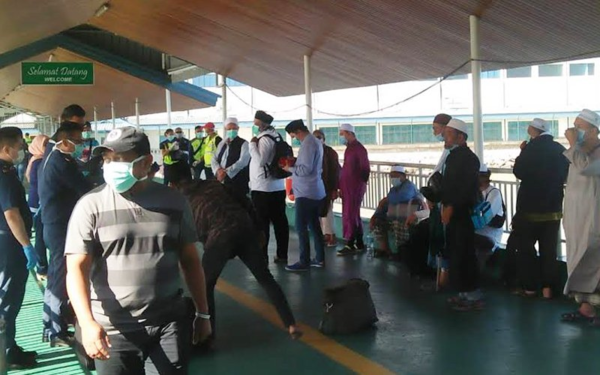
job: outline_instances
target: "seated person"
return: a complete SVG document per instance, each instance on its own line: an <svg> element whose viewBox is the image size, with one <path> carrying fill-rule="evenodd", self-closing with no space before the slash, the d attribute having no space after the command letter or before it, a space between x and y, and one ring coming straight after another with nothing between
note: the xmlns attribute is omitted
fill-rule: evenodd
<svg viewBox="0 0 600 375"><path fill-rule="evenodd" d="M377 249L375 253L375 257L389 257L392 253L388 241L388 231L393 230L396 249L405 243L408 239L409 234L406 222L407 218L421 207L422 199L415 185L407 179L405 168L401 166L392 166L390 173L390 177L392 186L387 196L381 200L375 213L370 221L370 228L376 240Z"/></svg>
<svg viewBox="0 0 600 375"><path fill-rule="evenodd" d="M501 192L499 189L490 184L491 173L485 164L482 164L480 168L479 179L480 190L484 199L490 203L492 214L492 220L484 227L476 231L475 236L475 246L480 269L482 270L495 249L497 248L502 236L504 223L506 218L505 209Z"/></svg>

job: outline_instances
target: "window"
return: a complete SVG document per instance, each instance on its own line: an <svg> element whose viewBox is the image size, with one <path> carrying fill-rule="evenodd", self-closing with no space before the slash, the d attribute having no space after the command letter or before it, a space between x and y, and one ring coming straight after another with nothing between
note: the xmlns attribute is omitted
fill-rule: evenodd
<svg viewBox="0 0 600 375"><path fill-rule="evenodd" d="M507 77L510 78L522 78L531 77L531 67L523 67L519 68L507 69Z"/></svg>
<svg viewBox="0 0 600 375"><path fill-rule="evenodd" d="M433 135L432 124L411 124L412 138L412 143L429 143L436 142Z"/></svg>
<svg viewBox="0 0 600 375"><path fill-rule="evenodd" d="M226 78L226 84L231 87L234 87L245 86L245 84L230 78Z"/></svg>
<svg viewBox="0 0 600 375"><path fill-rule="evenodd" d="M503 141L502 132L502 122L483 122L483 135L484 141Z"/></svg>
<svg viewBox="0 0 600 375"><path fill-rule="evenodd" d="M551 64L547 65L540 65L539 68L539 77L559 77L563 75L563 65L561 64Z"/></svg>
<svg viewBox="0 0 600 375"><path fill-rule="evenodd" d="M388 125L382 126L382 132L383 144L408 144L412 143L412 136L411 125L407 124L405 125Z"/></svg>
<svg viewBox="0 0 600 375"><path fill-rule="evenodd" d="M496 78L500 78L501 76L501 72L500 70L497 70L493 71L486 71L481 73L481 78L486 79Z"/></svg>
<svg viewBox="0 0 600 375"><path fill-rule="evenodd" d="M377 144L376 133L376 126L355 126L356 136L360 142L364 145L373 145Z"/></svg>
<svg viewBox="0 0 600 375"><path fill-rule="evenodd" d="M594 74L595 68L595 64L593 63L578 63L574 64L570 64L569 67L569 72L570 76L593 76Z"/></svg>
<svg viewBox="0 0 600 375"><path fill-rule="evenodd" d="M322 127L324 128L319 128L323 133L325 136L325 143L331 146L338 146L340 145L339 136L339 128L337 127Z"/></svg>
<svg viewBox="0 0 600 375"><path fill-rule="evenodd" d="M210 73L205 75L193 78L192 83L193 85L206 88L207 87L217 87L217 77L215 73Z"/></svg>
<svg viewBox="0 0 600 375"><path fill-rule="evenodd" d="M460 74L458 75L453 75L448 77L447 80L461 80L469 78L467 74Z"/></svg>
<svg viewBox="0 0 600 375"><path fill-rule="evenodd" d="M530 138L527 132L531 120L526 121L508 121L508 141L520 141L525 140ZM558 120L550 120L552 121L547 121L550 125L550 132L554 137L558 137Z"/></svg>

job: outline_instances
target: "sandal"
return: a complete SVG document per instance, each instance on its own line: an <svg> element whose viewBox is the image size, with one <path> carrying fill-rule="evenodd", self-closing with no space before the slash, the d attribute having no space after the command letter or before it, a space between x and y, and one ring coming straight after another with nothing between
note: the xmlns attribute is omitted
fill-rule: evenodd
<svg viewBox="0 0 600 375"><path fill-rule="evenodd" d="M587 322L592 324L597 320L599 320L599 324L600 323L600 319L598 319L599 318L595 316L593 317L589 317L584 315L578 310L576 311L562 314L561 317L561 321L564 322L574 323L583 322Z"/></svg>

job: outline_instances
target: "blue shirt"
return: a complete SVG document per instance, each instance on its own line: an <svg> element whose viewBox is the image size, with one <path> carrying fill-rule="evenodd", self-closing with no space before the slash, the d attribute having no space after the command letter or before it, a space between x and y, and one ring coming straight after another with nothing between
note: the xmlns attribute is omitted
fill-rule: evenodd
<svg viewBox="0 0 600 375"><path fill-rule="evenodd" d="M413 182L407 179L401 185L391 188L387 196L387 200L384 204L380 204L376 211L374 215L377 217L386 218L389 205L395 205L403 203L409 203L413 199L419 196L419 192Z"/></svg>
<svg viewBox="0 0 600 375"><path fill-rule="evenodd" d="M71 155L65 154L58 150L54 150L55 143L49 143L44 157L43 162L39 168L38 175L39 179L38 186L42 219L43 225L54 224L62 224L67 225L75 205L79 199L91 189L90 183L86 181L82 173L79 171L77 163Z"/></svg>
<svg viewBox="0 0 600 375"><path fill-rule="evenodd" d="M6 220L4 213L9 210L14 208L18 208L25 225L26 230L30 234L32 223L32 217L26 200L25 191L18 177L17 172L13 164L2 160L0 160L0 206L2 213L0 216L0 231L8 233L11 233L10 229Z"/></svg>
<svg viewBox="0 0 600 375"><path fill-rule="evenodd" d="M323 146L321 142L311 134L308 134L301 144L296 162L294 166L289 169L292 174L292 187L295 198L306 198L316 200L320 200L326 197L324 184L322 178L323 150Z"/></svg>

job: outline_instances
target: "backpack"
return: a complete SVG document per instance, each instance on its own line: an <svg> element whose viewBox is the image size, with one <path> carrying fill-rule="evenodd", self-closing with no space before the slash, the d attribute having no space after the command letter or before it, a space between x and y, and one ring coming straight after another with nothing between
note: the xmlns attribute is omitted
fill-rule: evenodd
<svg viewBox="0 0 600 375"><path fill-rule="evenodd" d="M325 289L323 305L324 311L322 319L319 326L319 330L325 334L345 334L354 333L372 327L378 320L374 304L369 291L369 284L366 280L360 279L351 279L344 284L336 287Z"/></svg>
<svg viewBox="0 0 600 375"><path fill-rule="evenodd" d="M502 195L501 195L503 214L504 215L497 215L492 218L488 224L488 226L495 228L502 228L504 225L506 221L506 208ZM487 201L487 196L494 190L498 190L500 189L494 188L486 195L486 199Z"/></svg>
<svg viewBox="0 0 600 375"><path fill-rule="evenodd" d="M491 204L486 200L478 202L472 210L471 219L474 225L474 229L477 230L481 229L487 225L491 221L493 217L492 218Z"/></svg>
<svg viewBox="0 0 600 375"><path fill-rule="evenodd" d="M286 172L280 165L281 164L285 165L288 158L293 157L293 149L288 143L284 141L281 135L273 136L266 134L260 137L265 137L270 138L275 144L275 152L272 161L265 166L265 175L268 177L272 177L276 179L284 179L292 175L290 172Z"/></svg>

